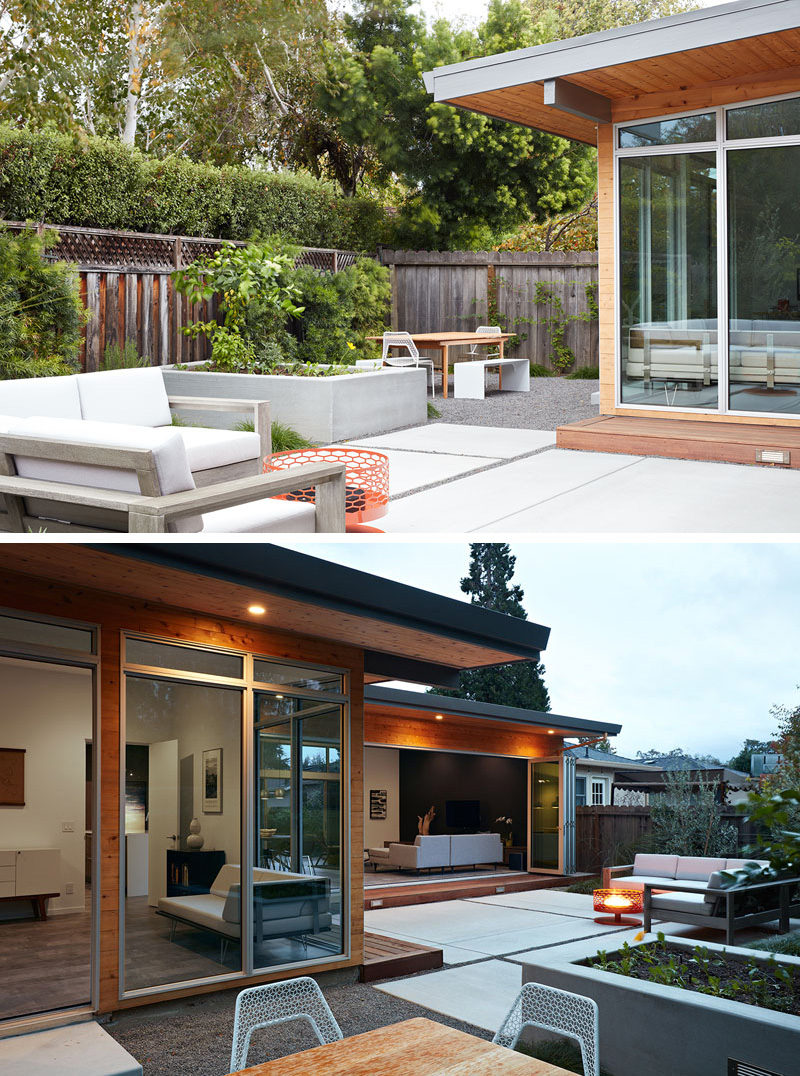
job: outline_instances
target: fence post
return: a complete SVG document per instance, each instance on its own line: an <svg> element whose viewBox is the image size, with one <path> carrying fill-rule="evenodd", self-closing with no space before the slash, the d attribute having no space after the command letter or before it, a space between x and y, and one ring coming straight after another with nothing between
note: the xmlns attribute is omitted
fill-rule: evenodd
<svg viewBox="0 0 800 1076"><path fill-rule="evenodd" d="M334 250L333 253L333 263L332 270L335 275L338 271L338 251Z"/></svg>
<svg viewBox="0 0 800 1076"><path fill-rule="evenodd" d="M181 237L176 237L174 244L174 266L177 271L181 268L182 254L182 247L183 245Z"/></svg>

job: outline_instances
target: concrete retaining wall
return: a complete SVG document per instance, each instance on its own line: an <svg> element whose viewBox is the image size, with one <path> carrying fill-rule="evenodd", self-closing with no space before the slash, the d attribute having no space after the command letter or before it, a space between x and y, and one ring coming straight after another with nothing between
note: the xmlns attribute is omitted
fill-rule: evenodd
<svg viewBox="0 0 800 1076"><path fill-rule="evenodd" d="M323 444L364 437L394 429L423 424L427 421L427 374L424 368L386 369L325 377L238 374L179 370L164 366L163 373L168 394L172 396L194 396L260 400L269 399L272 419L289 426L313 442ZM237 422L252 416L220 413L184 411L180 413L186 421L208 426L231 427Z"/></svg>
<svg viewBox="0 0 800 1076"><path fill-rule="evenodd" d="M566 962L557 963L552 951L538 964L523 964L523 982L538 982L593 998L599 1007L600 1063L616 1076L728 1076L728 1059L735 1059L783 1076L796 1076L800 1069L800 1018L686 990L646 982ZM768 958L768 954L753 950L702 943L708 948L728 951L746 957ZM593 939L583 949L587 957L598 951L598 939ZM671 942L692 949L696 943L670 937ZM779 957L780 961L798 967L799 958ZM573 944L568 959L580 959Z"/></svg>

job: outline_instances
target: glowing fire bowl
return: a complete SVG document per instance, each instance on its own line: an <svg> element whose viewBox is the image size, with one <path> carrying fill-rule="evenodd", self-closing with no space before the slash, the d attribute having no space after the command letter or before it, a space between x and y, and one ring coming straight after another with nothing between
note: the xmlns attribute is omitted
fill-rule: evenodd
<svg viewBox="0 0 800 1076"><path fill-rule="evenodd" d="M597 924L610 925L641 926L641 921L627 917L623 918L623 913L641 913L643 909L643 896L641 890L623 889L598 889L593 892L593 910L612 914L601 917L594 917Z"/></svg>

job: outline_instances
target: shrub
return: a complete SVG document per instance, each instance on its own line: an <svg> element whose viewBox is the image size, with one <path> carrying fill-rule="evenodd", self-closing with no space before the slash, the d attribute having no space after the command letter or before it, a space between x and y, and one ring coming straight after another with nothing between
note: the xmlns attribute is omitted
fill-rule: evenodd
<svg viewBox="0 0 800 1076"><path fill-rule="evenodd" d="M666 771L664 775L665 791L651 796L652 840L659 853L684 856L734 856L737 850L737 828L722 822L718 782L699 780L697 789L690 771Z"/></svg>
<svg viewBox="0 0 800 1076"><path fill-rule="evenodd" d="M293 275L303 313L293 320L292 328L298 340L297 357L305 362L330 363L352 363L358 358L374 357L376 345L365 337L382 334L391 299L390 271L370 259L360 259L355 264L336 274L321 273L311 268L299 268Z"/></svg>
<svg viewBox="0 0 800 1076"><path fill-rule="evenodd" d="M595 380L599 379L599 366L587 366L579 367L565 375L566 379L579 380Z"/></svg>
<svg viewBox="0 0 800 1076"><path fill-rule="evenodd" d="M555 376L553 370L543 365L535 363L530 363L530 377L550 377Z"/></svg>
<svg viewBox="0 0 800 1076"><path fill-rule="evenodd" d="M312 442L307 439L291 427L278 422L271 422L271 432L272 452L299 450L314 447ZM246 432L254 432L255 427L253 421L242 421L234 427L237 431Z"/></svg>
<svg viewBox="0 0 800 1076"><path fill-rule="evenodd" d="M140 355L133 340L127 339L122 346L116 343L111 343L106 345L100 367L104 370L112 370L147 367L151 365L150 357Z"/></svg>
<svg viewBox="0 0 800 1076"><path fill-rule="evenodd" d="M63 262L47 262L43 256L46 250L56 242L57 234L51 231L40 236L30 227L15 235L0 227L0 379L6 379L71 374L77 369L82 327L86 319L74 268Z"/></svg>
<svg viewBox="0 0 800 1076"><path fill-rule="evenodd" d="M388 219L382 205L367 197L345 198L330 184L302 174L276 173L240 166L218 167L174 156L161 159L150 158L116 140L63 134L51 129L38 130L22 129L0 124L0 216L8 220L34 220L81 226L247 240L256 233L269 234L279 231L301 245L372 251L387 235Z"/></svg>

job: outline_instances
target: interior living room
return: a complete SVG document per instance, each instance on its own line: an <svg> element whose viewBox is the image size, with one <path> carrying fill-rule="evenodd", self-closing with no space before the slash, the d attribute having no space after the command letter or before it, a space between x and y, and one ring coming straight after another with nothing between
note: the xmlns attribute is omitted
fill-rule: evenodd
<svg viewBox="0 0 800 1076"><path fill-rule="evenodd" d="M373 684L365 688L364 816L366 905L409 903L424 890L427 899L435 889L437 896L495 892L498 877L517 888L535 888L563 881L563 874L574 872L574 849L568 836L574 832L575 762L565 736L599 740L621 731L619 725Z"/></svg>

